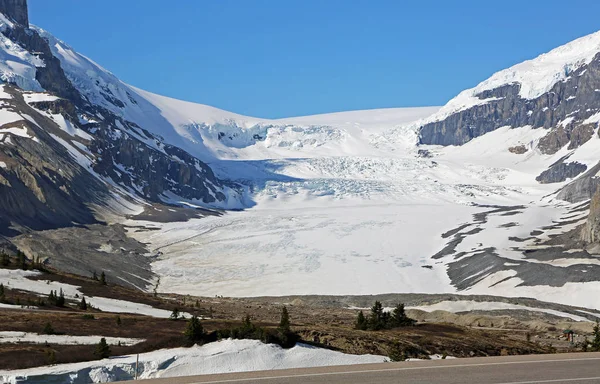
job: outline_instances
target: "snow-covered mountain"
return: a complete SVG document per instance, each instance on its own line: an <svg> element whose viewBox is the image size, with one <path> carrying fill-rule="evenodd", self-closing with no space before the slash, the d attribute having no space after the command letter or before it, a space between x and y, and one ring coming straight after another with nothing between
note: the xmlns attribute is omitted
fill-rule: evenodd
<svg viewBox="0 0 600 384"><path fill-rule="evenodd" d="M160 278L159 291L213 295L364 294L391 292L461 292L524 296L600 308L600 300L592 293L600 287L600 262L595 252L595 218L588 222L588 203L598 183L600 94L600 34L593 34L492 76L475 88L463 92L443 107L370 110L272 120L243 116L207 106L167 98L130 86L46 31L25 24L18 9L4 8L0 23L0 77L3 81L0 111L0 213L3 233L33 256L42 254L53 264L78 273L91 273L86 263L111 261L112 272L126 282L138 275L135 285L152 285L155 280L139 271L145 268ZM70 226L85 245L55 254L49 244ZM230 212L208 213L188 208L236 208ZM110 239L93 235L102 228L114 228ZM75 251L85 262L63 259ZM124 261L138 269L118 270Z"/></svg>

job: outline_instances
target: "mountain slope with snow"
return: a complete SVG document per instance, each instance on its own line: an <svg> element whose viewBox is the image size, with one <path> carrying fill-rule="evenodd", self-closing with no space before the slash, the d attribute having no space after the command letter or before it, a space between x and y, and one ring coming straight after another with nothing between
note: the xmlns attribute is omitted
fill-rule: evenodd
<svg viewBox="0 0 600 384"><path fill-rule="evenodd" d="M70 226L86 244L87 258L102 263L110 257L151 264L152 274L161 280L157 291L211 295L368 294L391 292L464 292L524 296L600 308L595 292L600 284L598 256L578 234L587 217L587 201L597 186L600 109L600 34L593 34L499 73L440 108L404 108L347 112L273 120L256 118L156 95L129 85L39 27L29 28L1 19L0 76L5 81L0 109L0 207L4 230L35 235L38 228L59 231ZM104 236L79 235L80 224L114 227L130 247L97 244ZM54 253L45 247L49 241L19 237L14 241L33 255ZM17 191L27 192L27 202L15 205ZM236 208L231 212L209 212L193 208ZM44 227L32 226L44 218ZM50 234L64 239L64 232ZM102 249L121 249L113 254ZM87 264L80 261L77 273Z"/></svg>

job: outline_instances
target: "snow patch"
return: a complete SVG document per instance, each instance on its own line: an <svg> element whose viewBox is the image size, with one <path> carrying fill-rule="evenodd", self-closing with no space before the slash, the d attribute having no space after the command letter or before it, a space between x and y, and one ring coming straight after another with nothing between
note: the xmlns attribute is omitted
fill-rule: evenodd
<svg viewBox="0 0 600 384"><path fill-rule="evenodd" d="M351 355L300 344L286 351L277 345L267 344L252 340L225 340L190 348L166 349L140 355L139 368L139 379L164 378L210 374L328 366L374 363L380 363L387 360L385 356L367 355ZM60 365L15 371L0 371L0 378L12 384L19 376L31 381L71 383L88 382L96 383L132 380L135 375L136 356L123 356L99 361Z"/></svg>

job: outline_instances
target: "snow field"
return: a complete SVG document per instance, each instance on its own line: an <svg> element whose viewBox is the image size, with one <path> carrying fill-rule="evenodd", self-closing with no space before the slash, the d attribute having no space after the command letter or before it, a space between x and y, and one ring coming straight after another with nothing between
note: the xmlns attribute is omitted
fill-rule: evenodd
<svg viewBox="0 0 600 384"><path fill-rule="evenodd" d="M252 340L224 340L219 342L188 348L168 349L140 354L140 363L139 378L143 379L237 372L296 368L373 363L379 363L387 360L385 356L367 355L350 355L300 344L288 350L283 349L276 345L266 344ZM41 382L80 383L94 383L132 380L135 372L136 356L124 356L99 361L51 366L17 371L0 371L0 379L13 384L17 377L25 377L29 380Z"/></svg>
<svg viewBox="0 0 600 384"><path fill-rule="evenodd" d="M70 345L94 345L99 343L101 338L105 338L107 343L110 345L116 345L131 346L146 341L143 339L96 336L83 336L61 335L47 335L34 333L5 331L0 331L0 344L15 344L20 343L43 344L47 343L51 344Z"/></svg>

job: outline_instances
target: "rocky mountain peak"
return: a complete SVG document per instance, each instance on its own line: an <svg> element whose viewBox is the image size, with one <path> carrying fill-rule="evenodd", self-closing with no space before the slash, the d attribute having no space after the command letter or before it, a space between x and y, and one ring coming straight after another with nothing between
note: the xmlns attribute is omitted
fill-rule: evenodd
<svg viewBox="0 0 600 384"><path fill-rule="evenodd" d="M29 28L28 9L27 0L0 0L0 12L17 23L26 28Z"/></svg>

